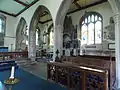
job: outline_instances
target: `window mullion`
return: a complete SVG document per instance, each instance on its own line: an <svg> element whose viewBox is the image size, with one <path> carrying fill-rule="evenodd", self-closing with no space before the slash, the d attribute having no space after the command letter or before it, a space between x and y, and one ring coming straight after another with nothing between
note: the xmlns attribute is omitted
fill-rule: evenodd
<svg viewBox="0 0 120 90"><path fill-rule="evenodd" d="M95 21L94 23L94 45L95 43Z"/></svg>
<svg viewBox="0 0 120 90"><path fill-rule="evenodd" d="M94 45L95 43L95 18L94 19L94 23L93 21L94 25ZM95 17L95 14L94 16Z"/></svg>
<svg viewBox="0 0 120 90"><path fill-rule="evenodd" d="M88 29L88 22L87 25L87 45L88 43L88 36L89 38L88 34L89 36L88 32L89 34Z"/></svg>

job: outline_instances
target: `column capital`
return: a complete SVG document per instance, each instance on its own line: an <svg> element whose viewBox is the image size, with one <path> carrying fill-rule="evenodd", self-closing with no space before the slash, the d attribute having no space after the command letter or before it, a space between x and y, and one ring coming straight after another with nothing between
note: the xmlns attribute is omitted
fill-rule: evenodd
<svg viewBox="0 0 120 90"><path fill-rule="evenodd" d="M118 23L120 23L120 13L117 14L113 16L115 24Z"/></svg>

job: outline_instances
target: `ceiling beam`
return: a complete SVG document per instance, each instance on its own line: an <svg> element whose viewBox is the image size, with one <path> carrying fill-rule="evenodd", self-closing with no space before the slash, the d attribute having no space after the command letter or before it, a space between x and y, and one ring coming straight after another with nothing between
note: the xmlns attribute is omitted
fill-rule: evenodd
<svg viewBox="0 0 120 90"><path fill-rule="evenodd" d="M13 14L0 10L0 12L5 14L11 16L15 17L19 15L26 10L40 0L36 0L34 1L29 5L16 14ZM16 1L20 1L18 0L13 0Z"/></svg>
<svg viewBox="0 0 120 90"><path fill-rule="evenodd" d="M34 0L33 2L23 9L18 13L14 16L17 16L19 15L26 10L40 0Z"/></svg>
<svg viewBox="0 0 120 90"><path fill-rule="evenodd" d="M51 19L44 21L39 21L40 24L44 24L53 20Z"/></svg>
<svg viewBox="0 0 120 90"><path fill-rule="evenodd" d="M13 0L20 4L26 7L29 5L23 2L18 0Z"/></svg>
<svg viewBox="0 0 120 90"><path fill-rule="evenodd" d="M101 4L108 1L109 0L102 0L98 2L96 2L91 4L80 8L67 13L67 15L70 14L74 13L87 8L97 5Z"/></svg>
<svg viewBox="0 0 120 90"><path fill-rule="evenodd" d="M76 2L73 3L79 8L81 8L81 6Z"/></svg>
<svg viewBox="0 0 120 90"><path fill-rule="evenodd" d="M49 14L46 10L44 13L39 16L42 17L43 17Z"/></svg>
<svg viewBox="0 0 120 90"><path fill-rule="evenodd" d="M17 15L13 14L0 10L0 12L5 14L11 16L15 17Z"/></svg>
<svg viewBox="0 0 120 90"><path fill-rule="evenodd" d="M80 0L73 0L72 3L79 1Z"/></svg>
<svg viewBox="0 0 120 90"><path fill-rule="evenodd" d="M74 3L78 8L82 8L81 7L78 3L77 1L79 0L75 0L71 3Z"/></svg>
<svg viewBox="0 0 120 90"><path fill-rule="evenodd" d="M109 0L101 0L101 1L88 5L84 7L82 7L73 11L67 13L67 15L69 14L73 14L72 13L80 11L80 10L88 8L96 5L101 4L108 1ZM0 12L1 12L10 16L11 16L15 17L19 15L33 5L40 0L36 0L34 1L29 5L22 10L18 13L17 14L13 14L0 10ZM78 0L74 0L73 3L76 1ZM16 0L14 1L18 1L20 0ZM44 15L43 14L43 16L44 16Z"/></svg>

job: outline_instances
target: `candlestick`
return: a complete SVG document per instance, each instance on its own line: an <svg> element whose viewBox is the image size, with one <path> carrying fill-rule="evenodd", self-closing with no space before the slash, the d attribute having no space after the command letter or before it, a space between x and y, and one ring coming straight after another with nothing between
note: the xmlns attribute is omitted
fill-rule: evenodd
<svg viewBox="0 0 120 90"><path fill-rule="evenodd" d="M15 78L14 77L15 70L15 66L12 66L11 71L11 72L10 76L8 80L4 80L4 83L7 84L11 85L15 84L19 82L19 79Z"/></svg>
<svg viewBox="0 0 120 90"><path fill-rule="evenodd" d="M15 67L13 65L11 69L11 74L9 79L14 79L14 75Z"/></svg>

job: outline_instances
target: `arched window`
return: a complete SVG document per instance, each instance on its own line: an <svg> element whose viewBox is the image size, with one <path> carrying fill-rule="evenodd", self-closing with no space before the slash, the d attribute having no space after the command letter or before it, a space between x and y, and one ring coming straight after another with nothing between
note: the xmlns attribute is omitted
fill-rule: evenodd
<svg viewBox="0 0 120 90"><path fill-rule="evenodd" d="M28 28L27 24L26 27L25 35L28 36L29 35ZM28 40L26 40L26 45L28 45Z"/></svg>
<svg viewBox="0 0 120 90"><path fill-rule="evenodd" d="M38 40L38 29L36 29L36 45L39 45Z"/></svg>
<svg viewBox="0 0 120 90"><path fill-rule="evenodd" d="M0 18L0 34L2 31L2 20Z"/></svg>
<svg viewBox="0 0 120 90"><path fill-rule="evenodd" d="M99 13L95 12L86 12L84 16L82 17L80 21L81 35L81 45L88 44L86 45L95 44L100 44L102 41L102 27L103 21L102 17Z"/></svg>
<svg viewBox="0 0 120 90"><path fill-rule="evenodd" d="M54 45L54 31L52 29L50 32L50 45Z"/></svg>
<svg viewBox="0 0 120 90"><path fill-rule="evenodd" d="M0 15L0 46L4 46L4 41L5 31L6 21L6 17L2 15Z"/></svg>

